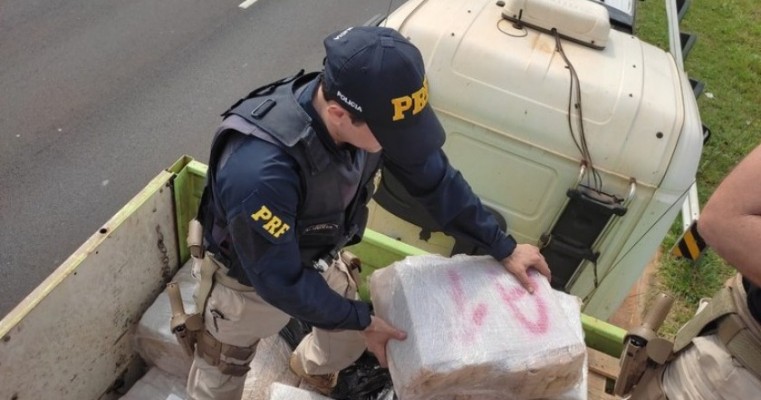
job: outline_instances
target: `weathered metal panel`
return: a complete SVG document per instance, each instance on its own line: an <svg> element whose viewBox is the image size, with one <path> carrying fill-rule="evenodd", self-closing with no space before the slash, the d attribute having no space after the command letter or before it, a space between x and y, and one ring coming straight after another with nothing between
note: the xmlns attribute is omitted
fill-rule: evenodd
<svg viewBox="0 0 761 400"><path fill-rule="evenodd" d="M97 399L110 387L136 355L131 348L131 334L137 321L179 266L172 192L169 184L174 174L164 171L156 177L134 198L90 238L7 316L0 323L0 399Z"/></svg>

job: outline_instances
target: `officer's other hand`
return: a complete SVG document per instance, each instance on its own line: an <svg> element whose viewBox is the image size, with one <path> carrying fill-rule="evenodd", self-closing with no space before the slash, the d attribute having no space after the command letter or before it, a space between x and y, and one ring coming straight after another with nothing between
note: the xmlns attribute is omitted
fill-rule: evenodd
<svg viewBox="0 0 761 400"><path fill-rule="evenodd" d="M500 261L506 270L512 273L529 293L533 293L535 289L528 275L528 269L533 268L549 279L551 279L551 273L548 265L537 247L529 244L518 244L512 254Z"/></svg>
<svg viewBox="0 0 761 400"><path fill-rule="evenodd" d="M390 339L403 340L407 338L407 333L392 326L382 319L376 316L371 316L371 322L369 326L361 332L367 345L368 350L375 355L378 360L381 367L387 368L388 364L386 354L386 344Z"/></svg>

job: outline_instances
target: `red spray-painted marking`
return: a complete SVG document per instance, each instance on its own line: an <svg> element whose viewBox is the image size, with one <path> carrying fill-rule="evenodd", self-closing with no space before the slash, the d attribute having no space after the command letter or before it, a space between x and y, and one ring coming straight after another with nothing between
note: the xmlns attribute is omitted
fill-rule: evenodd
<svg viewBox="0 0 761 400"><path fill-rule="evenodd" d="M521 324L524 327L532 333L537 334L542 334L548 331L549 325L549 319L547 311L547 306L544 299L538 294L529 295L533 299L537 307L537 318L533 321L528 319L524 313L514 302L529 293L521 287L514 287L509 292L501 283L497 282L495 284L504 303L508 305L514 315Z"/></svg>
<svg viewBox="0 0 761 400"><path fill-rule="evenodd" d="M482 326L485 318L487 314L487 307L485 304L481 303L476 308L473 313L472 319L474 323L478 326Z"/></svg>
<svg viewBox="0 0 761 400"><path fill-rule="evenodd" d="M447 274L451 284L452 296L459 314L463 314L465 307L465 300L464 291L461 284L461 278L456 271L450 270Z"/></svg>
<svg viewBox="0 0 761 400"><path fill-rule="evenodd" d="M540 294L529 295L527 291L521 287L514 287L509 290L502 284L495 279L494 285L502 300L510 309L515 318L525 329L534 334L543 334L548 331L550 322L545 300ZM488 307L486 303L477 303L471 312L467 308L467 301L465 292L462 285L462 279L457 271L448 271L447 274L449 279L452 296L457 312L463 319L463 340L469 342L474 340L477 330L483 325L488 314ZM532 321L516 302L525 296L527 296L536 303L536 316ZM495 271L490 271L490 275L496 276L500 275Z"/></svg>
<svg viewBox="0 0 761 400"><path fill-rule="evenodd" d="M452 297L454 301L458 314L466 321L470 320L473 323L463 324L464 334L463 340L469 342L474 340L477 327L481 327L488 313L488 306L484 303L478 303L471 313L466 310L466 299L465 292L462 286L462 280L457 271L450 270L447 274L451 284Z"/></svg>

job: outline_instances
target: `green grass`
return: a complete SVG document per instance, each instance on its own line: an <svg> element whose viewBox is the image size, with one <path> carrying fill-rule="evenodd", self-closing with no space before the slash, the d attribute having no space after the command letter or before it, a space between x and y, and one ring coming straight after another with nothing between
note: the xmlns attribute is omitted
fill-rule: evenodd
<svg viewBox="0 0 761 400"><path fill-rule="evenodd" d="M702 206L721 180L742 157L761 142L761 11L757 0L693 0L690 8L681 23L681 30L698 34L698 39L684 65L689 77L705 82L705 92L698 100L702 122L711 129L712 135L704 148L697 176L699 198ZM668 253L681 232L681 221L677 220L662 245L663 252L653 292L663 291L676 297L675 305L661 332L671 337L681 325L692 316L700 297L710 297L735 270L709 249L696 264L672 258ZM667 50L668 46L665 6L662 0L638 1L637 36Z"/></svg>

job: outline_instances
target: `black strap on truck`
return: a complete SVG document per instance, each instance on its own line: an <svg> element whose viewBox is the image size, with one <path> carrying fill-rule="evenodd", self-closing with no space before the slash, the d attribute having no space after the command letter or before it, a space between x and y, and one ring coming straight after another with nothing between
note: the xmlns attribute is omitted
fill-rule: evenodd
<svg viewBox="0 0 761 400"><path fill-rule="evenodd" d="M576 187L567 191L569 201L550 232L542 235L542 241L541 252L552 271L551 283L554 288L563 290L568 288L577 274L579 268L584 260L596 262L600 254L593 249L594 244L614 217L624 216L627 210L623 199L582 185Z"/></svg>

